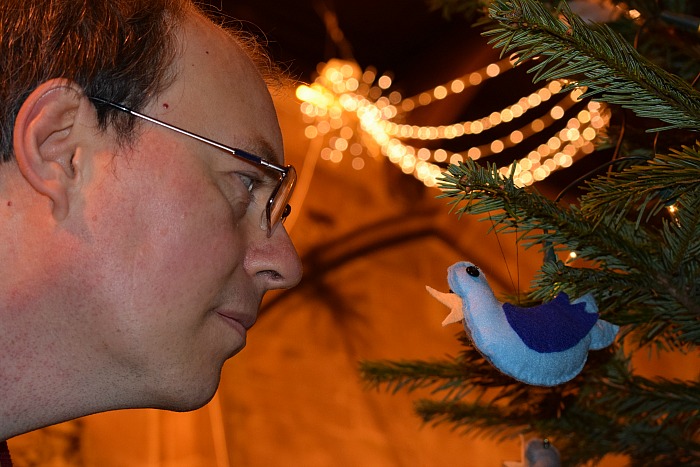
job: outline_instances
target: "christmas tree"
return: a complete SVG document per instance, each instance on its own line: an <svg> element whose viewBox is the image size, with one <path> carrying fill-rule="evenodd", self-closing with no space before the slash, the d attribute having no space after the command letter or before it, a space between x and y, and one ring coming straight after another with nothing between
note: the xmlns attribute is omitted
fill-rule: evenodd
<svg viewBox="0 0 700 467"><path fill-rule="evenodd" d="M506 54L515 54L519 66L529 66L535 81L558 79L585 90L583 97L607 103L614 113L606 138L596 142L600 165L594 173L583 174L561 193L576 190L580 193L572 204L543 196L534 188L523 188L513 181L514 170L508 173L471 161L447 166L439 187L455 215L477 215L493 224L493 235L513 233L524 246L543 250L543 264L527 295L509 298L522 306L546 303L562 291L575 298L590 292L595 298L601 318L621 327L614 345L591 353L581 373L570 381L550 387L525 384L498 371L465 334L460 337L463 349L458 356L440 361L370 361L361 363L362 377L373 386L395 390L432 389L434 397L416 401L416 412L426 421L451 424L460 429L501 437L529 434L551 439L560 451L563 465L579 465L612 454L626 455L633 465L700 465L700 381L640 376L630 362L635 354L661 350L693 355L700 339L700 143L694 139L700 126L700 93L693 88L700 72L700 21L692 1L636 0L574 3L596 3L607 7L606 24L585 21L565 3L530 0L435 0L430 3L447 14L488 15L479 19L491 44ZM574 251L581 260L575 267L563 259L565 253Z"/></svg>

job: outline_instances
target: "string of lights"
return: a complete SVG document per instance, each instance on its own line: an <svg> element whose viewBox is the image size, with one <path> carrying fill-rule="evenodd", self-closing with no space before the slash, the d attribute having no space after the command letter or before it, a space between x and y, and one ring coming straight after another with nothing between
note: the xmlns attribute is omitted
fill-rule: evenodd
<svg viewBox="0 0 700 467"><path fill-rule="evenodd" d="M492 156L519 145L565 118L579 101L583 90L575 89L567 93L561 93L564 82L554 81L507 106L476 119L437 126L425 126L402 123L412 111L461 93L513 69L513 63L507 58L405 99L398 91L391 91L392 78L385 74L380 76L371 68L363 71L356 63L334 59L323 65L313 83L299 86L295 92L301 103L301 111L307 125L304 133L308 139L324 138L327 144L321 151L321 158L338 164L348 156L354 169L361 170L365 165L364 155L385 156L405 173L413 175L427 186L435 186L447 162L453 163ZM514 163L515 167L508 165L499 169L504 176L514 170L515 183L523 187L542 180L556 170L571 166L576 159L593 152L593 143L608 123L610 116L603 105L589 101L583 109L568 117L565 127ZM415 142L439 142L491 131L503 124L526 118L528 112L555 98L560 98L545 115L533 118L505 136L495 137L488 143L469 147L457 152L415 146Z"/></svg>

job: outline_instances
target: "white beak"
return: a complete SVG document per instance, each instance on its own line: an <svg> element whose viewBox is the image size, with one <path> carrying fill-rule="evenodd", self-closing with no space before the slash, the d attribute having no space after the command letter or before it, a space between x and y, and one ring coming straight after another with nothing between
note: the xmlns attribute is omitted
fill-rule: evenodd
<svg viewBox="0 0 700 467"><path fill-rule="evenodd" d="M445 305L450 308L450 312L442 322L442 326L446 326L446 325L460 322L464 320L463 309L463 303L461 297L454 293L446 293L440 292L426 285L426 290L436 299Z"/></svg>

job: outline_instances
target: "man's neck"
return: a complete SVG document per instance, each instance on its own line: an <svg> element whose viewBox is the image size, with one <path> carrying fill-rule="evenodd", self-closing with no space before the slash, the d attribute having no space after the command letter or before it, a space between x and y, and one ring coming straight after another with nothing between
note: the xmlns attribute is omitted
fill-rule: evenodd
<svg viewBox="0 0 700 467"><path fill-rule="evenodd" d="M31 332L32 327L18 324L21 320L18 316L16 320L2 319L5 324L0 329L0 395L0 441L29 431L111 408L96 405L100 403L116 405L114 401L115 391L114 382L98 386L99 379L95 367L99 359L94 352L83 352L82 356L71 347L70 341L76 341L77 337L48 341L34 337L42 333ZM0 317L10 315L0 310Z"/></svg>

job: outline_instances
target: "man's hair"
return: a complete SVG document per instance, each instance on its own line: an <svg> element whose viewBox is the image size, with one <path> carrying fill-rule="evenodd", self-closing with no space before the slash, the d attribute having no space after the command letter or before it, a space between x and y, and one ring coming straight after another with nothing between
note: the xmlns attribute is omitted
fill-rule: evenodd
<svg viewBox="0 0 700 467"><path fill-rule="evenodd" d="M80 85L87 96L96 96L140 110L159 92L166 88L173 77L169 75L177 47L174 38L176 28L190 5L190 0L0 0L0 161L13 160L12 136L15 119L22 104L28 96L39 84L53 78L65 78ZM102 130L113 124L119 140L128 140L135 121L104 106L98 106L98 123Z"/></svg>

